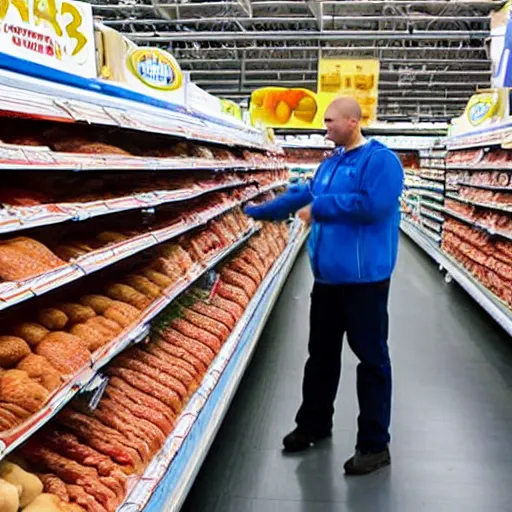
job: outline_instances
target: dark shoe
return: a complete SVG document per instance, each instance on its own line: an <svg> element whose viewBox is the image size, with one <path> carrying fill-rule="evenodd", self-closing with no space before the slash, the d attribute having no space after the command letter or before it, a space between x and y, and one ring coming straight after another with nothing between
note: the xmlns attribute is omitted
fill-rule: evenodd
<svg viewBox="0 0 512 512"><path fill-rule="evenodd" d="M331 431L327 431L321 434L314 434L308 433L297 428L283 438L283 443L284 447L284 451L292 453L293 452L298 452L303 451L311 447L311 445L321 440L331 437L332 435Z"/></svg>
<svg viewBox="0 0 512 512"><path fill-rule="evenodd" d="M347 460L344 466L345 474L348 475L366 475L391 464L390 452L387 446L386 449L378 453L364 453L358 450L357 449L354 456Z"/></svg>

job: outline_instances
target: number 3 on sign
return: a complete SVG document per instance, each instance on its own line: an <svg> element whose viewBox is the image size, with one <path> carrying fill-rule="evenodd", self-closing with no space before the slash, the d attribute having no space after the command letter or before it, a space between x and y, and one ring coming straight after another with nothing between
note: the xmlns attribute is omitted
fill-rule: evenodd
<svg viewBox="0 0 512 512"><path fill-rule="evenodd" d="M32 5L32 13L35 24L38 25L44 22L50 24L58 37L63 37L63 32L61 24L58 19L58 14L62 17L66 15L71 15L71 21L65 25L65 31L68 37L77 42L71 56L77 55L83 49L87 42L87 39L80 29L83 21L81 12L76 6L70 3L62 1L59 14L55 0L0 0L0 21L4 20L10 7L11 6L17 10L21 19L25 23L30 23L31 12L30 5Z"/></svg>

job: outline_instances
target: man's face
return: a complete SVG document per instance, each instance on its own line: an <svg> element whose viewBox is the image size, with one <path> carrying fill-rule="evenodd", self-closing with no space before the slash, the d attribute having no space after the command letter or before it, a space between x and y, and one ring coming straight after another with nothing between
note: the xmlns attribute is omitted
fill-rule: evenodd
<svg viewBox="0 0 512 512"><path fill-rule="evenodd" d="M324 117L324 121L327 131L327 138L333 142L338 146L344 146L352 140L355 131L357 127L357 120L341 113L335 109L328 108Z"/></svg>

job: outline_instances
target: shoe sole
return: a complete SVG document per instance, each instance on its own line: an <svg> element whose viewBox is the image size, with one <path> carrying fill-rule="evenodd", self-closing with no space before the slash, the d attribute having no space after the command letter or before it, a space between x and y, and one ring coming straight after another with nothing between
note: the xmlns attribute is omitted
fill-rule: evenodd
<svg viewBox="0 0 512 512"><path fill-rule="evenodd" d="M391 465L391 460L386 460L388 461L383 461L377 465L366 471L349 470L345 469L345 475L348 476L363 476L371 474Z"/></svg>
<svg viewBox="0 0 512 512"><path fill-rule="evenodd" d="M325 440L328 439L332 438L332 433L331 433L324 436L316 438L310 442L307 446L299 447L287 447L285 444L283 447L283 452L288 453L297 453L308 450L309 449L315 446L315 444Z"/></svg>

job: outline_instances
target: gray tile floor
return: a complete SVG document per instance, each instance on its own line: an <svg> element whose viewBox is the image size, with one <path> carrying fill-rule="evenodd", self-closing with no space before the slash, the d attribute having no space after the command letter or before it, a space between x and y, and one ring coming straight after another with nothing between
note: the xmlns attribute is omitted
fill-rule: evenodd
<svg viewBox="0 0 512 512"><path fill-rule="evenodd" d="M281 437L294 426L293 418L300 399L300 388L307 341L309 296L312 279L305 254L300 257L275 308L223 425L182 510L189 512L512 512L512 344L510 338L496 327L470 298L454 284L446 285L432 261L404 237L393 285L391 303L391 348L394 367L394 404L392 430L393 467L370 476L353 479L343 477L342 465L353 449L357 408L355 389L355 360L348 348L344 353L344 371L338 396L334 438L302 454L287 456L281 452Z"/></svg>

